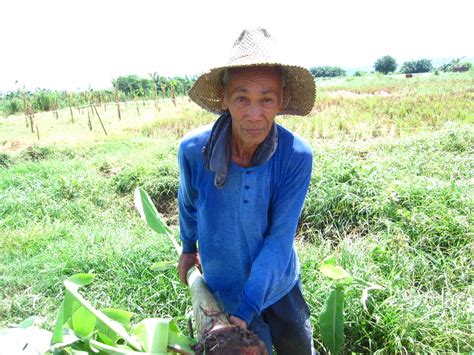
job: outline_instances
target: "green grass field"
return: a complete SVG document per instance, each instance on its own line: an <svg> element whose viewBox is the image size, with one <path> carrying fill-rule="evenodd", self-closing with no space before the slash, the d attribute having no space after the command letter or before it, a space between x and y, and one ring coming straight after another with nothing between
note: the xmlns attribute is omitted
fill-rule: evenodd
<svg viewBox="0 0 474 355"><path fill-rule="evenodd" d="M331 255L354 276L385 287L370 292L365 309L361 300L362 290L352 287L346 289L345 352L411 353L470 352L474 350L472 298L474 215L474 75L473 71L462 74L422 75L409 79L399 76L379 76L351 77L318 81L317 104L309 117L279 117L278 122L306 138L313 145L314 161L312 181L303 212L296 241L301 263L304 292L311 308L315 342L319 351L325 352L319 333L318 317L332 284L317 270L321 261ZM119 122L113 105L98 109L109 135L104 134L96 117L92 118L93 130L88 129L86 111L75 110L75 124L71 123L69 110L61 111L57 120L52 112L35 115L41 138L25 127L25 117L0 118L0 328L34 315L39 316L38 325L50 329L54 323L63 295L62 281L68 276L80 272L92 272L98 276L85 295L96 307L117 307L135 312L135 322L146 317L173 316L184 329L192 306L186 288L179 283L175 270L154 273L149 267L156 261L174 261L172 245L149 230L140 219L133 206L133 189L140 185L151 195L169 225L177 227L176 193L178 184L176 154L180 137L190 129L213 121L216 117L199 109L186 98L178 98L177 108L167 101L159 101L159 110L151 103L128 103Z"/></svg>

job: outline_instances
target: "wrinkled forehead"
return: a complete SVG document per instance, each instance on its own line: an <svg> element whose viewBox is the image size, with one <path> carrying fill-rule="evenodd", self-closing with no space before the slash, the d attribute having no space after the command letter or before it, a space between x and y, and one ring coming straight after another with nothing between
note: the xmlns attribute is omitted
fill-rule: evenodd
<svg viewBox="0 0 474 355"><path fill-rule="evenodd" d="M281 89L284 85L284 77L281 68L274 66L258 66L254 67L229 68L224 71L222 79L222 86L226 89L239 83L248 82L252 83L257 82L263 83L272 86L276 89Z"/></svg>

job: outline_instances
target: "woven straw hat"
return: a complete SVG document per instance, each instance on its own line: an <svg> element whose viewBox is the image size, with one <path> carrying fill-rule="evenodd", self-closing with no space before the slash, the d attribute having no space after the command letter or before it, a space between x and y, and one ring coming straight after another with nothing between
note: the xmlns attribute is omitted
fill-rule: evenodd
<svg viewBox="0 0 474 355"><path fill-rule="evenodd" d="M305 68L299 66L287 64L281 58L277 51L275 42L266 30L262 28L245 29L234 43L229 61L226 65L213 68L199 77L189 92L190 98L201 107L209 111L220 114L224 112L221 106L221 99L223 91L222 78L226 69L231 68L253 67L258 66L276 66L280 67L284 74L288 95L288 99L284 108L279 114L300 115L304 116L308 114L314 106L315 96L315 83L312 74Z"/></svg>

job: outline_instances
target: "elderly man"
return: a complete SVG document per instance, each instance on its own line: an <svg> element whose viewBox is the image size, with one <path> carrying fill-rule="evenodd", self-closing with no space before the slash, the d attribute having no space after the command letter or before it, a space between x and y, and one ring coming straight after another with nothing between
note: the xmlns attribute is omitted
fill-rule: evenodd
<svg viewBox="0 0 474 355"><path fill-rule="evenodd" d="M195 264L201 266L208 287L229 315L231 323L243 328L253 330L265 343L271 355L273 345L279 354L311 354L313 349L308 307L302 295L298 258L293 243L298 221L310 181L312 164L312 154L309 145L297 136L274 122L275 116L279 114L307 115L314 105L315 91L314 78L305 68L283 64L277 56L274 43L267 30L259 28L243 31L234 44L228 65L213 69L199 77L189 94L192 100L205 109L221 115L215 123L192 132L182 140L179 150L180 183L178 196L180 229L183 249L178 268L181 281L186 283L186 271Z"/></svg>

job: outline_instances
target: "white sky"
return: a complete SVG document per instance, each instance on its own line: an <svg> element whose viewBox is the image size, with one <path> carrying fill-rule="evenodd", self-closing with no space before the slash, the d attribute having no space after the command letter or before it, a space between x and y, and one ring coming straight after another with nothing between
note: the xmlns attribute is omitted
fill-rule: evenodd
<svg viewBox="0 0 474 355"><path fill-rule="evenodd" d="M302 1L298 0L276 1L242 0L238 1L184 0L151 1L141 0L128 1L84 0L0 0L0 92L17 89L16 81L30 89L38 87L74 90L91 86L97 89L111 86L111 79L123 75L135 74L145 76L152 72L167 76L188 74L193 75L226 61L233 42L245 27L263 26L276 38L296 64L308 67L319 65L337 65L346 68L371 67L378 57L388 54L394 56L399 64L408 59L474 57L473 26L474 0L350 0Z"/></svg>

